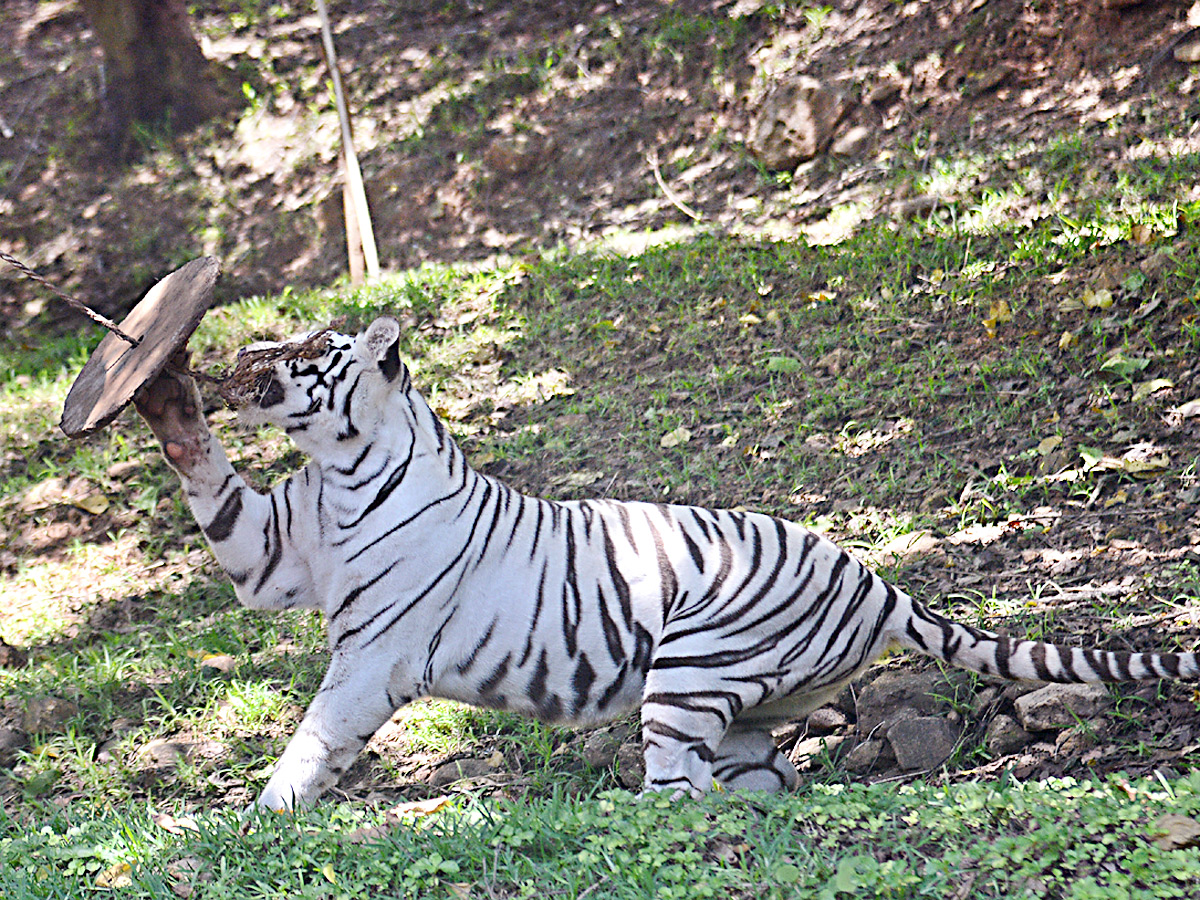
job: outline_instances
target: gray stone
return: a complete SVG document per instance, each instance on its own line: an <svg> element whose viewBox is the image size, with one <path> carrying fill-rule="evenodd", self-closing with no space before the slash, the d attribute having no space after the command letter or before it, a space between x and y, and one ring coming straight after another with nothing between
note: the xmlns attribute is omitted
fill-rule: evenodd
<svg viewBox="0 0 1200 900"><path fill-rule="evenodd" d="M28 735L16 728L0 726L0 768L10 768L16 761L18 752L29 745Z"/></svg>
<svg viewBox="0 0 1200 900"><path fill-rule="evenodd" d="M825 151L833 140L836 129L854 104L853 98L838 85L822 82L806 75L776 84L765 96L751 123L747 146L753 156L771 170L787 170Z"/></svg>
<svg viewBox="0 0 1200 900"><path fill-rule="evenodd" d="M428 784L435 788L443 788L458 781L492 774L496 771L486 760L475 758L462 758L443 763L435 768L428 778Z"/></svg>
<svg viewBox="0 0 1200 900"><path fill-rule="evenodd" d="M24 731L31 734L60 732L66 722L78 714L78 706L74 701L47 695L33 698L29 701L24 712L22 727Z"/></svg>
<svg viewBox="0 0 1200 900"><path fill-rule="evenodd" d="M941 717L935 716L922 716L897 723L888 730L887 737L901 769L907 772L934 770L949 758L955 747L961 732L960 727Z"/></svg>
<svg viewBox="0 0 1200 900"><path fill-rule="evenodd" d="M1010 755L1019 751L1029 743L1032 737L1015 719L1006 715L998 715L989 724L985 732L984 741L985 746L992 755L997 757Z"/></svg>
<svg viewBox="0 0 1200 900"><path fill-rule="evenodd" d="M587 735L583 742L580 753L585 762L594 769L607 769L614 765L622 743L620 739L610 732L606 731L599 731Z"/></svg>
<svg viewBox="0 0 1200 900"><path fill-rule="evenodd" d="M631 790L639 790L643 785L645 777L645 770L644 757L640 747L632 743L627 743L622 745L617 754L617 779L624 788Z"/></svg>
<svg viewBox="0 0 1200 900"><path fill-rule="evenodd" d="M139 765L144 769L164 770L177 768L188 760L189 754L189 745L183 742L160 738L151 740L139 748L136 755Z"/></svg>
<svg viewBox="0 0 1200 900"><path fill-rule="evenodd" d="M1111 706L1113 701L1106 686L1098 684L1050 684L1017 698L1014 702L1018 720L1027 731L1038 731L1069 727L1077 723L1077 719L1086 719L1096 715Z"/></svg>
<svg viewBox="0 0 1200 900"><path fill-rule="evenodd" d="M947 675L932 670L920 673L884 672L862 690L858 700L858 729L861 736L867 737L881 727L885 731L902 719L917 716L926 716L949 711L951 698L965 695L970 675L957 671Z"/></svg>
<svg viewBox="0 0 1200 900"><path fill-rule="evenodd" d="M831 706L823 706L810 714L807 720L807 726L810 731L823 734L845 727L848 723L848 718L841 710Z"/></svg>
<svg viewBox="0 0 1200 900"><path fill-rule="evenodd" d="M864 774L884 769L891 765L895 760L890 747L887 742L879 738L871 738L860 743L853 748L843 757L841 764L846 770L854 774Z"/></svg>

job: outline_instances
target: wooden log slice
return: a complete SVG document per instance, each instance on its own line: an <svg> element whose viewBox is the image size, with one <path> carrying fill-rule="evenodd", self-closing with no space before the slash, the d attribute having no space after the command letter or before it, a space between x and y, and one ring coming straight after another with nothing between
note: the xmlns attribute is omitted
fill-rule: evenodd
<svg viewBox="0 0 1200 900"><path fill-rule="evenodd" d="M153 381L176 353L183 349L212 302L214 284L221 268L217 259L202 256L188 263L158 282L119 325L123 332L139 341L136 347L112 333L106 335L91 356L72 385L65 402L60 427L67 436L74 438L85 436L109 424L131 400L141 387Z"/></svg>

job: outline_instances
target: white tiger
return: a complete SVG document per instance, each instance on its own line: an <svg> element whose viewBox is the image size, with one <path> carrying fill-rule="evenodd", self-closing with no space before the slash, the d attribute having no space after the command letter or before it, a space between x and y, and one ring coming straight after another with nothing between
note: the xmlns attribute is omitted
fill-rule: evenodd
<svg viewBox="0 0 1200 900"><path fill-rule="evenodd" d="M206 425L194 382L166 373L136 401L182 481L188 502L243 605L260 609L314 608L326 614L331 658L325 679L257 802L268 809L287 809L310 802L333 784L394 710L420 696L434 696L526 713L550 722L596 724L641 706L646 790L702 795L716 780L728 788L775 790L796 785L797 771L774 745L769 730L825 703L891 645L898 644L984 674L1041 681L1102 681L1198 677L1197 654L1114 653L1014 640L948 621L891 586L833 543L790 522L752 513L602 500L559 502L530 498L473 469L413 384L398 355L399 324L384 316L356 338L332 333L318 357L276 361L241 419L281 426L312 461L265 496L247 487Z"/></svg>

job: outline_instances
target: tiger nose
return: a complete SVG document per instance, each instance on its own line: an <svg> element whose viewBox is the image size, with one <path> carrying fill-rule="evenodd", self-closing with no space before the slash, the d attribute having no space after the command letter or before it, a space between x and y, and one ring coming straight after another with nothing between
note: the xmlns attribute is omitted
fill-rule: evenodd
<svg viewBox="0 0 1200 900"><path fill-rule="evenodd" d="M284 390L278 381L271 379L261 393L258 405L262 408L267 408L276 405L284 400Z"/></svg>

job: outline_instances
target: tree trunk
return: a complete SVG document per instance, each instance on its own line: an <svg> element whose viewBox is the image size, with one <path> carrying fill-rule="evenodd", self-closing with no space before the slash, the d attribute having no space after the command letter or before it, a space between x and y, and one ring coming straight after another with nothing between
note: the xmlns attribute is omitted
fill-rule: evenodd
<svg viewBox="0 0 1200 900"><path fill-rule="evenodd" d="M81 0L82 6L103 51L105 69L104 106L113 150L123 157L130 148L130 126L137 122L184 130L236 106L232 92L223 89L219 69L204 57L187 17L183 0Z"/></svg>

